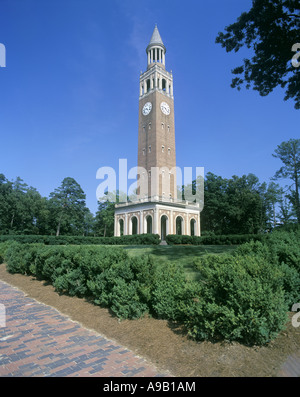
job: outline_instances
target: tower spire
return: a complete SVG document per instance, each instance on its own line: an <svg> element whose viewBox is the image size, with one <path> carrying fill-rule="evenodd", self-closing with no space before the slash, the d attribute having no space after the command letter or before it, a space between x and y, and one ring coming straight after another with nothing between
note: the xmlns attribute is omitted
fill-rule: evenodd
<svg viewBox="0 0 300 397"><path fill-rule="evenodd" d="M157 24L155 24L154 30L150 41L148 47L147 45L146 51L148 58L148 68L152 66L153 66L154 63L158 63L162 65L161 66L165 67L165 57L166 49L162 40L158 29Z"/></svg>
<svg viewBox="0 0 300 397"><path fill-rule="evenodd" d="M152 45L160 45L164 47L164 45L160 35L159 31L157 27L157 24L155 24L155 27L150 41L149 46Z"/></svg>

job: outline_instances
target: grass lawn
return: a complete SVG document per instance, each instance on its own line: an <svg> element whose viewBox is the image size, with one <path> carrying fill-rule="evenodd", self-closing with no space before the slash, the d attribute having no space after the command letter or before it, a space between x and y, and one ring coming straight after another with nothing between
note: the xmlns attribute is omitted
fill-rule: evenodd
<svg viewBox="0 0 300 397"><path fill-rule="evenodd" d="M170 245L166 246L162 245L154 246L140 246L123 246L128 251L129 255L135 256L139 256L144 254L152 256L155 260L157 262L162 264L167 261L182 264L189 278L195 278L197 273L193 267L193 261L200 256L210 253L214 254L229 253L233 252L238 246L220 245L203 245L199 246L179 245L172 246Z"/></svg>

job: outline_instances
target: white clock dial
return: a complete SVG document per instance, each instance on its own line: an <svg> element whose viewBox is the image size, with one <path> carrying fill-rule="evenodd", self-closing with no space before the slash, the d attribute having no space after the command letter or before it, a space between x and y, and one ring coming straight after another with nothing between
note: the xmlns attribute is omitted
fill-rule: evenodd
<svg viewBox="0 0 300 397"><path fill-rule="evenodd" d="M162 102L160 106L162 111L165 115L169 115L170 113L170 109L169 105L165 102Z"/></svg>
<svg viewBox="0 0 300 397"><path fill-rule="evenodd" d="M145 115L145 116L149 114L151 112L152 106L151 102L147 102L144 106L142 110L143 115Z"/></svg>

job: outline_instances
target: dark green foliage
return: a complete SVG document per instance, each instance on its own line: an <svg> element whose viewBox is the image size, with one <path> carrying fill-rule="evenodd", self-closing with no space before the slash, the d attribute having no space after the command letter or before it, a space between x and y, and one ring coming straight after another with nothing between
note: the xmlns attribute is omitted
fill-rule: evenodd
<svg viewBox="0 0 300 397"><path fill-rule="evenodd" d="M132 257L121 247L87 245L75 246L65 246L37 244L20 244L13 240L0 244L0 254L7 264L7 269L13 273L31 274L52 283L58 292L87 298L96 304L107 307L120 318L138 318L148 313L154 316L184 324L191 337L195 339L234 340L249 344L264 344L273 339L284 326L287 319L286 313L300 297L299 246L299 231L292 232L274 232L260 241L251 241L240 246L230 254L212 254L201 256L193 263L196 277L193 282L187 279L182 265L160 260L144 255Z"/></svg>
<svg viewBox="0 0 300 397"><path fill-rule="evenodd" d="M11 241L11 240L22 243L42 243L48 245L156 245L160 243L160 239L159 235L155 234L140 234L138 235L129 235L117 237L97 237L75 236L51 236L29 235L0 235L0 242Z"/></svg>
<svg viewBox="0 0 300 397"><path fill-rule="evenodd" d="M290 266L295 268L300 273L300 227L294 231L288 232L277 232L275 231L268 236L267 235L266 241L267 245L274 251L280 263L283 262Z"/></svg>
<svg viewBox="0 0 300 397"><path fill-rule="evenodd" d="M295 108L299 109L300 105L299 74L297 68L292 65L291 59L294 54L291 50L294 43L299 42L300 16L300 10L299 1L295 0L257 0L252 2L252 6L249 11L242 13L235 22L225 27L224 32L220 32L216 38L216 42L221 44L227 52L231 51L238 52L242 47L251 49L249 52L250 58L248 59L243 55L243 64L233 69L232 72L237 77L233 78L231 86L240 89L244 84L248 90L250 87L257 91L263 96L267 95L274 90L275 87L280 86L285 89L285 100L292 98L295 102Z"/></svg>
<svg viewBox="0 0 300 397"><path fill-rule="evenodd" d="M152 304L153 311L159 318L166 319L176 320L178 321L185 317L178 309L182 301L185 301L189 292L188 285L183 267L181 266L170 263L166 263L165 265L158 267L155 276L155 280L153 285Z"/></svg>
<svg viewBox="0 0 300 397"><path fill-rule="evenodd" d="M209 255L200 259L195 265L199 272L201 287L199 295L184 308L187 318L185 322L191 336L197 339L221 339L236 340L251 344L265 344L274 338L282 328L287 320L287 305L285 301L282 280L283 274L280 269L265 261L263 257L252 255L221 255L217 257Z"/></svg>
<svg viewBox="0 0 300 397"><path fill-rule="evenodd" d="M4 242L0 242L0 264L4 263L5 261L5 257L6 251L8 247L10 244L10 242L8 241Z"/></svg>
<svg viewBox="0 0 300 397"><path fill-rule="evenodd" d="M38 253L42 245L36 244L20 244L16 242L12 241L8 245L5 251L4 258L7 265L7 270L11 273L31 274L31 268L34 264Z"/></svg>
<svg viewBox="0 0 300 397"><path fill-rule="evenodd" d="M119 318L137 318L144 314L148 309L151 296L151 287L153 280L153 274L154 270L152 260L146 256L131 258L123 251L123 260L115 263L105 269L100 273L95 273L87 282L90 293L96 303L110 308Z"/></svg>
<svg viewBox="0 0 300 397"><path fill-rule="evenodd" d="M181 244L200 245L235 245L242 244L248 242L252 240L256 241L263 240L264 236L260 234L256 235L246 234L248 235L216 235L212 234L201 236L174 235L168 234L166 238L167 243L171 245Z"/></svg>

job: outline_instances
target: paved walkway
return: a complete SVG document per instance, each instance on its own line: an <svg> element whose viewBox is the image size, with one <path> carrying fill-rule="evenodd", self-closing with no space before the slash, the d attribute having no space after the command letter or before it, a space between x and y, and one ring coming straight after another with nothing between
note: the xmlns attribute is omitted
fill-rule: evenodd
<svg viewBox="0 0 300 397"><path fill-rule="evenodd" d="M159 372L155 366L149 363L144 359L135 355L129 350L91 330L85 328L53 308L26 296L22 291L0 280L0 304L5 306L5 326L3 326L4 319L1 315L3 311L0 305L0 377L43 377L47 376L51 377L82 376L89 377L93 376L102 377L142 377L171 376ZM278 377L300 377L300 351L290 356L278 372Z"/></svg>
<svg viewBox="0 0 300 397"><path fill-rule="evenodd" d="M142 377L169 376L169 374L162 374L152 365L142 358L135 355L127 349L105 338L96 332L85 328L59 312L55 309L26 296L23 292L0 280L0 304L5 305L5 324L0 310L0 377L7 377L13 376L18 377L52 377L80 376L115 377Z"/></svg>

